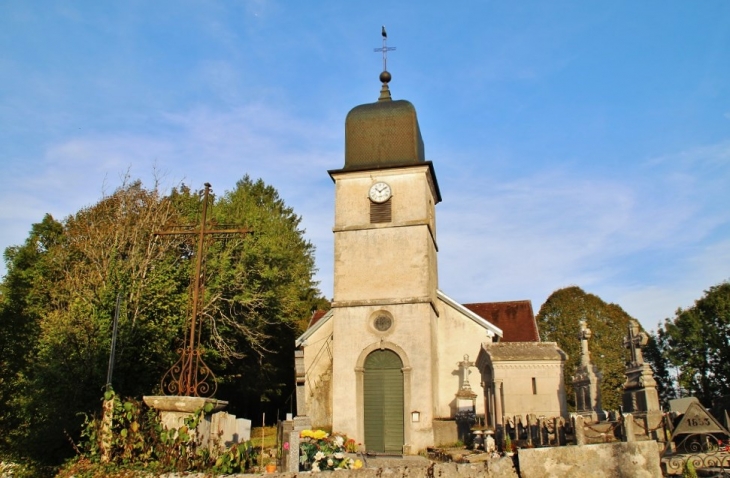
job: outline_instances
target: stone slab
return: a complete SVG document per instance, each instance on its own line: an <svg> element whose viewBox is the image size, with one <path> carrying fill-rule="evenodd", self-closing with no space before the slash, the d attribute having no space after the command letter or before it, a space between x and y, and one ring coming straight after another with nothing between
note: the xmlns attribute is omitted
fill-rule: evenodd
<svg viewBox="0 0 730 478"><path fill-rule="evenodd" d="M699 400L695 397L686 397L682 398L669 400L670 411L680 414L684 414L689 406L693 403L699 403Z"/></svg>
<svg viewBox="0 0 730 478"><path fill-rule="evenodd" d="M641 442L601 444L579 446L572 446L530 449L521 449L518 454L521 478L582 478L586 477L599 478L627 477L638 478L662 478L657 441L643 441Z"/></svg>
<svg viewBox="0 0 730 478"><path fill-rule="evenodd" d="M228 402L215 399L207 398L184 396L144 396L143 401L150 407L160 411L164 411L190 413L202 408L207 404L212 404L213 408L212 412L216 412L221 410L227 406Z"/></svg>
<svg viewBox="0 0 730 478"><path fill-rule="evenodd" d="M458 430L456 422L453 420L434 420L432 423L433 427L434 443L437 446L454 445L458 440Z"/></svg>

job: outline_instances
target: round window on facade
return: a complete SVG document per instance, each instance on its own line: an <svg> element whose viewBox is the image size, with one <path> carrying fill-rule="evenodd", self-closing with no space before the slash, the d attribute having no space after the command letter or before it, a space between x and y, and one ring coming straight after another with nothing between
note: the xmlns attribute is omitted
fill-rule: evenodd
<svg viewBox="0 0 730 478"><path fill-rule="evenodd" d="M392 317L388 315L383 313L379 313L374 320L374 325L375 329L381 332L388 331L392 327L393 321Z"/></svg>

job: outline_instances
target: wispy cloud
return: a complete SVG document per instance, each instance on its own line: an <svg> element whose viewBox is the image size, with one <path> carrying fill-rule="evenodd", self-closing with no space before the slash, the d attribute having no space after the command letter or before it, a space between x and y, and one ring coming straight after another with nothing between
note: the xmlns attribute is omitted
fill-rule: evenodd
<svg viewBox="0 0 730 478"><path fill-rule="evenodd" d="M568 173L558 170L543 171L517 178L472 176L470 180L451 185L446 177L444 189L452 189L439 209L440 285L456 298L464 302L531 298L537 309L553 290L570 285L578 285L610 301L619 303L650 327L700 296L702 290L730 276L730 248L719 230L730 225L730 211L724 206L730 199L727 189L730 162L724 161L728 145L718 144L679 153L650 163L651 173L642 164L611 177L596 177L587 171Z"/></svg>
<svg viewBox="0 0 730 478"><path fill-rule="evenodd" d="M312 193L328 183L327 169L340 166L340 135L334 133L330 125L310 122L259 103L224 112L203 108L161 115L147 132L123 132L74 136L46 146L42 160L30 159L37 167L20 170L14 180L17 186L11 191L0 191L0 219L5 225L0 235L3 246L22 243L32 222L38 222L47 211L57 217L63 217L97 201L105 190L116 187L127 172L151 186L156 173L163 175L163 186L171 187L182 181L197 186L209 180L218 192L235 187L235 181L247 174L255 178L260 177L277 188L285 200L301 215L310 240L316 243L324 242L331 237L332 199L326 188L319 194Z"/></svg>

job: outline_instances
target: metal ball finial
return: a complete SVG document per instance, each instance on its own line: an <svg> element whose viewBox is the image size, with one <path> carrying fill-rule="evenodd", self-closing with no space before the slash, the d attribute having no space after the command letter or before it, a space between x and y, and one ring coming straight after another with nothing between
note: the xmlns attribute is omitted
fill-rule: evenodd
<svg viewBox="0 0 730 478"><path fill-rule="evenodd" d="M391 74L387 71L383 71L380 75L379 77L380 81L384 84L386 84L390 82L392 78Z"/></svg>

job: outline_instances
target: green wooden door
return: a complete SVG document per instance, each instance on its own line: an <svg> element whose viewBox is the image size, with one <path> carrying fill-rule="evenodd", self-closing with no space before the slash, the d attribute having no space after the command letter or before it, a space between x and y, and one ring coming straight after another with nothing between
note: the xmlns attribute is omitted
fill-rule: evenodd
<svg viewBox="0 0 730 478"><path fill-rule="evenodd" d="M403 388L403 381L402 362L397 354L388 350L379 350L369 354L365 361L364 372L364 412L365 444L367 451L393 453L402 453L402 447L404 443Z"/></svg>

